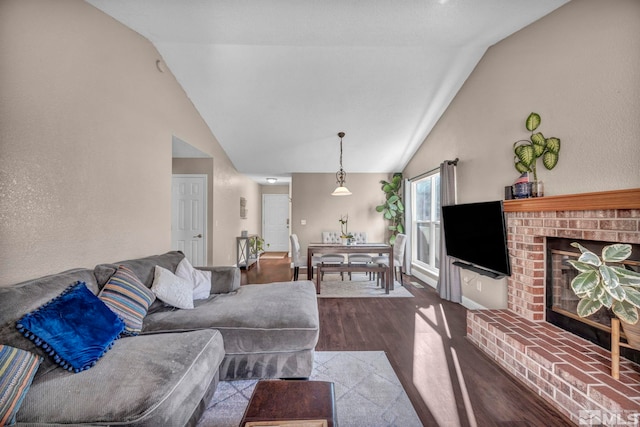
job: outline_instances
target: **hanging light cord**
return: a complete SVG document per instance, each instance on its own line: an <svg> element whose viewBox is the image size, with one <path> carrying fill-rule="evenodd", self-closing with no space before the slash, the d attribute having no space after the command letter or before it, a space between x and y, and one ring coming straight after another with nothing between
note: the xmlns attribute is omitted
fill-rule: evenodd
<svg viewBox="0 0 640 427"><path fill-rule="evenodd" d="M345 135L344 132L340 132L338 135L340 138L340 170L336 173L337 183L342 187L346 180L346 173L343 169L342 162L343 151L342 146L342 139Z"/></svg>

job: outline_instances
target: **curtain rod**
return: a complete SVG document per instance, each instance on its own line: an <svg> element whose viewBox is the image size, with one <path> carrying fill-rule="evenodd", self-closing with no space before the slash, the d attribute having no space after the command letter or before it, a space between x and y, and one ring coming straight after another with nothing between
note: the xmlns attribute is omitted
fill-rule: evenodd
<svg viewBox="0 0 640 427"><path fill-rule="evenodd" d="M413 181L419 179L436 171L440 169L440 167L437 167L430 170L413 177L409 179L409 181ZM454 160L446 160L442 163L445 163L456 166L459 160L459 158L455 158Z"/></svg>

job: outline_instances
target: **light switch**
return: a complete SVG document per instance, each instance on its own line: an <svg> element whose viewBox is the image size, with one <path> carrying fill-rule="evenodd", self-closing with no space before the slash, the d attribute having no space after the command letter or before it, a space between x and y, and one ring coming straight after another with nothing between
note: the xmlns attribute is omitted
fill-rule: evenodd
<svg viewBox="0 0 640 427"><path fill-rule="evenodd" d="M305 219L301 219L300 224L302 225L306 225L306 221Z"/></svg>

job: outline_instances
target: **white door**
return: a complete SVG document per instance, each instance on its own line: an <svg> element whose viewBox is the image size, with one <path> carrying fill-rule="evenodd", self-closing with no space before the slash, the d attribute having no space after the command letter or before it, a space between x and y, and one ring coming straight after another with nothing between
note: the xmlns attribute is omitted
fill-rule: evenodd
<svg viewBox="0 0 640 427"><path fill-rule="evenodd" d="M205 266L207 261L206 245L207 237L206 225L207 215L207 175L177 175L173 174L172 179L172 249L182 251L193 266Z"/></svg>
<svg viewBox="0 0 640 427"><path fill-rule="evenodd" d="M263 194L263 239L265 240L264 251L289 251L289 198L288 194Z"/></svg>

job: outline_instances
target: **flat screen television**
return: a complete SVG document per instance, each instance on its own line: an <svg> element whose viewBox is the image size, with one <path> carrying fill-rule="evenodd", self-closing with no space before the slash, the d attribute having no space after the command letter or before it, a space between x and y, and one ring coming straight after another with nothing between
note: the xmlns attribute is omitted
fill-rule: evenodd
<svg viewBox="0 0 640 427"><path fill-rule="evenodd" d="M444 206L442 208L442 220L447 254L458 260L454 264L459 266L493 278L498 278L511 275L510 261L507 245L507 234L502 201L483 202Z"/></svg>

